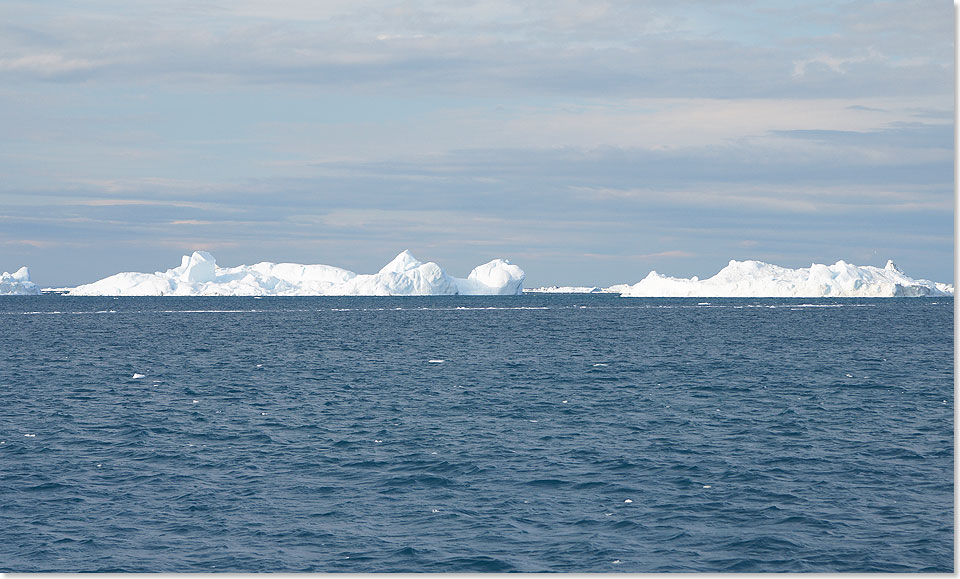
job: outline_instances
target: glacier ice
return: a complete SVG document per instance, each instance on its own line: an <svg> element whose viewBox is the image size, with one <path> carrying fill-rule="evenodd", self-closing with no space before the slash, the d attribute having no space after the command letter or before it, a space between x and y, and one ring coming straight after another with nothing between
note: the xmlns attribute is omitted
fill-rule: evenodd
<svg viewBox="0 0 960 579"><path fill-rule="evenodd" d="M14 273L4 272L0 275L0 295L40 295L40 288L30 280L29 271L27 267L22 267Z"/></svg>
<svg viewBox="0 0 960 579"><path fill-rule="evenodd" d="M525 274L522 269L506 260L496 259L477 267L464 279L451 277L436 263L419 261L406 249L375 274L359 274L334 266L263 262L252 265L220 268L210 253L201 250L182 258L180 266L163 272L147 273L124 272L72 289L67 295L154 296L167 295L190 296L194 295L253 296L365 295L371 296L406 295L520 295Z"/></svg>
<svg viewBox="0 0 960 579"><path fill-rule="evenodd" d="M853 265L841 260L832 265L813 264L808 268L792 269L754 260L738 261L732 260L713 277L705 279L668 277L652 271L641 281L633 285L612 286L607 290L620 292L622 297L900 297L953 296L954 290L952 285L907 277L891 260L883 268Z"/></svg>

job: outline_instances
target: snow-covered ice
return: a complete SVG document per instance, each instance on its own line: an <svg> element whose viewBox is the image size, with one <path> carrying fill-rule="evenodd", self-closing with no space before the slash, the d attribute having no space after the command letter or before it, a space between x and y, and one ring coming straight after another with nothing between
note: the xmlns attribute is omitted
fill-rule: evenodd
<svg viewBox="0 0 960 579"><path fill-rule="evenodd" d="M842 260L832 265L813 264L808 268L791 269L754 260L740 261L732 260L713 277L706 279L668 277L652 271L641 281L633 285L612 286L607 290L620 292L623 297L901 297L952 296L955 290L952 285L908 277L890 260L884 268L851 265Z"/></svg>
<svg viewBox="0 0 960 579"><path fill-rule="evenodd" d="M219 267L210 252L198 251L183 257L180 266L163 272L147 273L124 272L72 289L68 295L153 296L167 295L188 296L198 295L253 296L365 295L370 296L405 295L520 295L525 274L521 268L503 259L496 259L473 269L465 280L450 276L436 263L419 261L406 249L375 274L358 274L335 266L263 262L249 266Z"/></svg>
<svg viewBox="0 0 960 579"><path fill-rule="evenodd" d="M0 295L40 295L40 288L30 280L29 271L27 267L22 267L14 273L4 272L0 275Z"/></svg>

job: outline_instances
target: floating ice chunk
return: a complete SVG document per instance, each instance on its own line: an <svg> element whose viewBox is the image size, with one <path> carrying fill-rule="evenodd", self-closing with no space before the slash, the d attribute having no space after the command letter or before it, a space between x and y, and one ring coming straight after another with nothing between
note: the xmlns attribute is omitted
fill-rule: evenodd
<svg viewBox="0 0 960 579"><path fill-rule="evenodd" d="M13 273L5 272L0 273L0 295L40 295L40 287L31 281L28 268L24 266Z"/></svg>
<svg viewBox="0 0 960 579"><path fill-rule="evenodd" d="M132 379L139 379L145 377L145 374L135 373L132 375Z"/></svg>
<svg viewBox="0 0 960 579"><path fill-rule="evenodd" d="M620 292L623 297L899 297L951 296L955 293L952 285L907 277L891 260L883 268L851 265L841 260L832 265L813 264L808 268L791 269L753 260L741 261L731 260L726 267L708 279L668 277L652 271L641 281L633 285L611 286L608 290Z"/></svg>
<svg viewBox="0 0 960 579"><path fill-rule="evenodd" d="M622 563L621 560L617 559L613 561L612 560L612 564L620 564Z"/></svg>
<svg viewBox="0 0 960 579"><path fill-rule="evenodd" d="M211 254L200 250L182 258L180 266L163 272L147 273L124 272L70 290L69 295L138 295L145 296L178 295L292 296L301 295L389 295L520 294L525 275L522 269L506 260L497 259L475 268L465 280L451 277L436 263L419 261L406 249L376 273L359 275L351 271L331 266L264 262L227 268L219 267Z"/></svg>
<svg viewBox="0 0 960 579"><path fill-rule="evenodd" d="M711 485L703 485L702 488L704 489L708 489L712 488Z"/></svg>
<svg viewBox="0 0 960 579"><path fill-rule="evenodd" d="M432 359L428 361L428 363L435 364L445 363L444 362L446 361L443 359Z"/></svg>
<svg viewBox="0 0 960 579"><path fill-rule="evenodd" d="M605 363L604 363L595 363L594 362L593 367L605 367L609 365Z"/></svg>
<svg viewBox="0 0 960 579"><path fill-rule="evenodd" d="M36 437L36 434L26 434L23 436L31 438Z"/></svg>
<svg viewBox="0 0 960 579"><path fill-rule="evenodd" d="M634 502L630 499L625 499L624 502L628 504Z"/></svg>

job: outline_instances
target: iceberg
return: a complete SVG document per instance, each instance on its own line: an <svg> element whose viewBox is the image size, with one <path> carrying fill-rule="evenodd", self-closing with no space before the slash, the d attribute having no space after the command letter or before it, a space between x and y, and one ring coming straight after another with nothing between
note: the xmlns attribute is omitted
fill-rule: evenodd
<svg viewBox="0 0 960 579"><path fill-rule="evenodd" d="M0 295L40 295L40 288L30 280L29 271L27 267L22 267L14 273L4 272L0 275Z"/></svg>
<svg viewBox="0 0 960 579"><path fill-rule="evenodd" d="M952 285L908 277L891 260L882 268L871 266L856 266L841 260L832 265L813 264L808 268L791 269L755 260L738 261L732 259L727 266L708 279L668 277L652 271L641 281L633 285L612 286L607 290L620 292L623 297L895 297L954 296L954 289Z"/></svg>
<svg viewBox="0 0 960 579"><path fill-rule="evenodd" d="M436 263L419 261L406 249L375 274L359 274L335 266L266 262L222 268L210 253L201 250L182 258L180 266L163 272L147 273L123 272L70 290L67 295L83 296L324 296L471 295L520 295L525 274L521 268L503 259L496 259L473 269L466 279L452 278Z"/></svg>

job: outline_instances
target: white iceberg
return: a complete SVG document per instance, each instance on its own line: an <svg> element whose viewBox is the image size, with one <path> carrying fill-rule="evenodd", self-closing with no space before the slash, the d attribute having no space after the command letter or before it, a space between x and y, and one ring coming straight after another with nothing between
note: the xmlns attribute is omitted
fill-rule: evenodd
<svg viewBox="0 0 960 579"><path fill-rule="evenodd" d="M262 262L249 266L243 265L225 268L217 267L215 257L204 251L197 251L189 256L183 256L180 266L163 272L147 273L124 272L72 289L67 295L152 296L170 295L181 296L288 296L353 295L376 296L409 295L520 295L525 274L522 269L506 260L496 259L477 267L464 279L452 278L436 263L419 261L408 251L403 251L376 274L359 274L334 266Z"/></svg>
<svg viewBox="0 0 960 579"><path fill-rule="evenodd" d="M29 271L27 267L22 267L14 273L4 272L0 275L0 295L40 295L40 288L30 280Z"/></svg>
<svg viewBox="0 0 960 579"><path fill-rule="evenodd" d="M813 264L808 268L791 269L753 260L741 261L731 260L727 266L709 279L667 277L652 270L642 281L632 285L611 286L608 290L620 292L623 297L881 297L951 296L955 293L952 285L907 277L891 260L884 268L851 265L841 260L833 265Z"/></svg>

